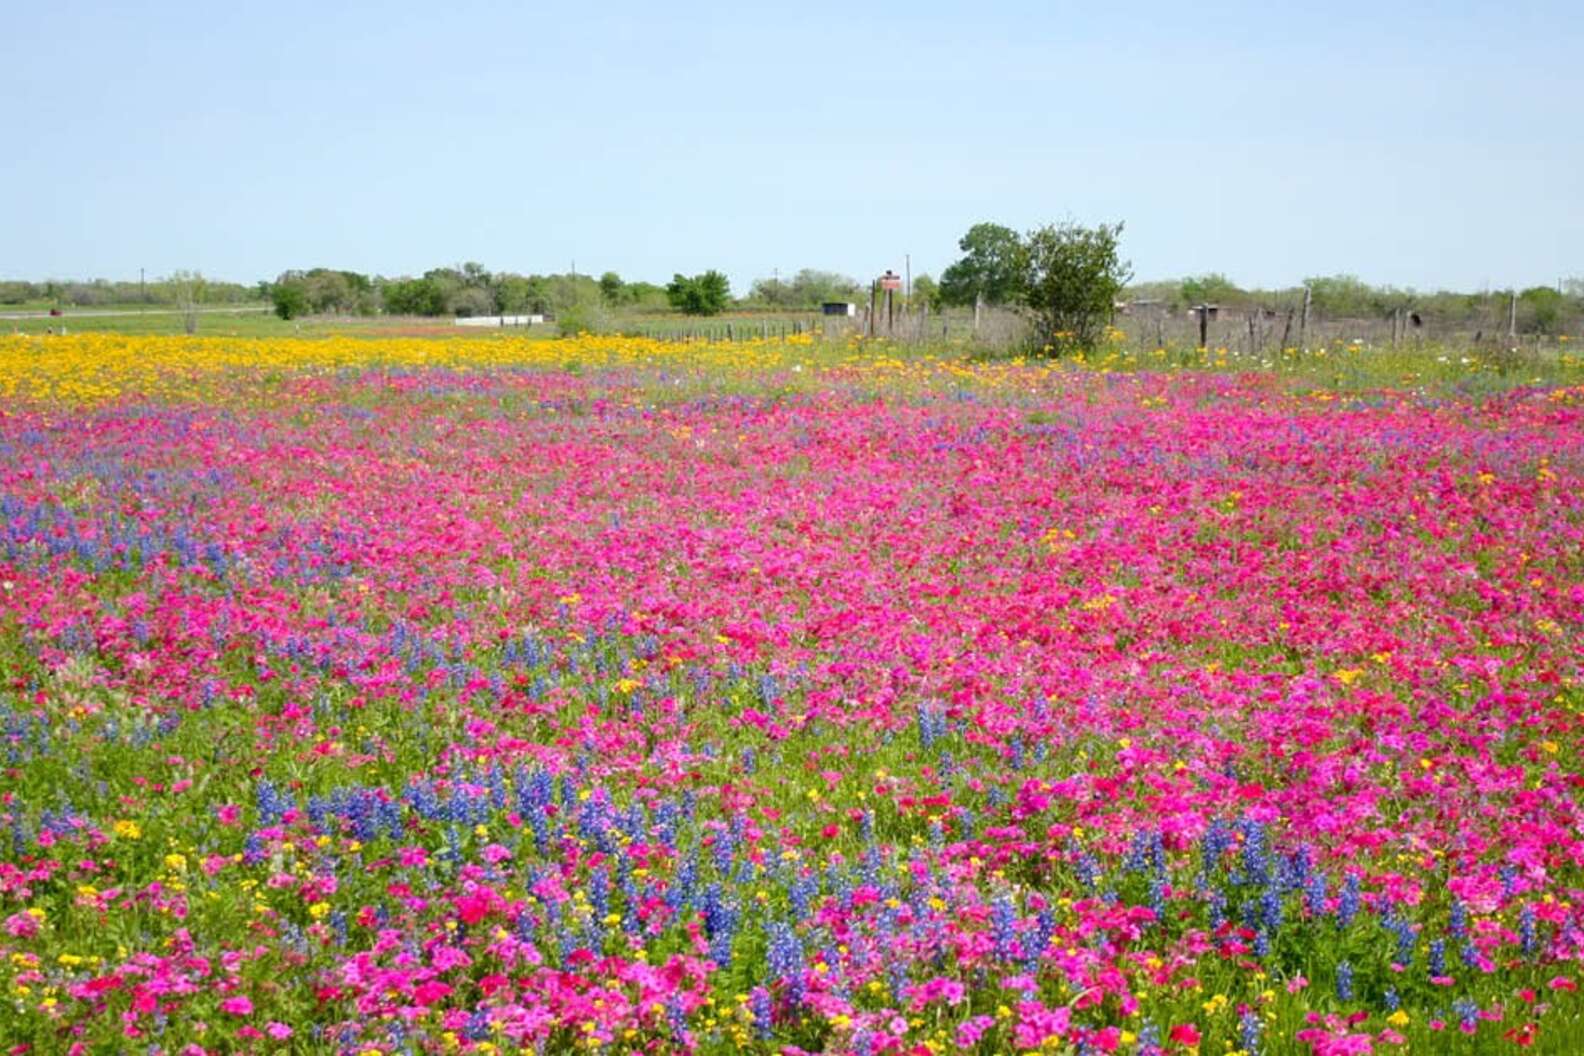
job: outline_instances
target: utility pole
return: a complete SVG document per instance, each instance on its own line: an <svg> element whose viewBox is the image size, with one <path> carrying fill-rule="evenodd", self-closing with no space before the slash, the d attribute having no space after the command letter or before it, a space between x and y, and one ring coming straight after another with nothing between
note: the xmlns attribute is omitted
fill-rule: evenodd
<svg viewBox="0 0 1584 1056"><path fill-rule="evenodd" d="M146 311L147 307L145 269L140 266L140 298L141 310Z"/></svg>
<svg viewBox="0 0 1584 1056"><path fill-rule="evenodd" d="M905 271L904 300L906 304L911 305L911 275L910 254L905 254Z"/></svg>

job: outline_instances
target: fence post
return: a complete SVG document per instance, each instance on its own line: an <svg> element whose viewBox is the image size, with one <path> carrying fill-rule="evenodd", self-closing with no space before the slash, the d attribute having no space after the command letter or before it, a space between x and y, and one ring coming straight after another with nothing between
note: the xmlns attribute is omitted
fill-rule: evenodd
<svg viewBox="0 0 1584 1056"><path fill-rule="evenodd" d="M1312 299L1312 288L1306 285L1304 289L1304 295L1298 333L1298 346L1301 352L1307 352L1306 338Z"/></svg>

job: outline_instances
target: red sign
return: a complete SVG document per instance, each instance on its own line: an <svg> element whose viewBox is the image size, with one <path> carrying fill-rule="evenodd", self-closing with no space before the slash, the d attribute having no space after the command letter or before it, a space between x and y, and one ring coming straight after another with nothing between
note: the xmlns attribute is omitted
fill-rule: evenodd
<svg viewBox="0 0 1584 1056"><path fill-rule="evenodd" d="M879 279L880 288L888 290L897 290L901 288L902 284L902 278L889 271Z"/></svg>

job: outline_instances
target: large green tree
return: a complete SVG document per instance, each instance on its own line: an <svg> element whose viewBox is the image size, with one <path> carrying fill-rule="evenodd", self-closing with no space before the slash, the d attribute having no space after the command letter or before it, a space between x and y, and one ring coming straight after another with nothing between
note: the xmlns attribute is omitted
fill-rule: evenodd
<svg viewBox="0 0 1584 1056"><path fill-rule="evenodd" d="M952 305L970 305L982 298L985 303L993 305L1016 303L1020 298L1026 264L1027 248L1018 233L1007 227L992 223L979 223L970 228L958 243L963 256L944 270L940 283L940 297L944 303Z"/></svg>

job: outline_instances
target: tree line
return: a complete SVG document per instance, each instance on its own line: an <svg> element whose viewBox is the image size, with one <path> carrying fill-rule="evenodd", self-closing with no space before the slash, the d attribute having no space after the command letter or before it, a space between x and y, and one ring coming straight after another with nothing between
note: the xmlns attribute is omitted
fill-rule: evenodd
<svg viewBox="0 0 1584 1056"><path fill-rule="evenodd" d="M0 280L0 306L44 305L54 307L95 307L137 305L176 307L189 286L189 277L182 273L148 281L74 280ZM259 286L209 281L204 284L205 303L217 305L248 304L260 300Z"/></svg>
<svg viewBox="0 0 1584 1056"><path fill-rule="evenodd" d="M1471 325L1494 314L1506 314L1512 298L1516 297L1516 326L1523 333L1555 334L1584 315L1584 279L1563 280L1554 286L1536 286L1520 289L1490 289L1477 292L1425 291L1389 285L1371 285L1352 275L1313 276L1295 287L1275 288L1242 287L1221 273L1210 273L1177 280L1137 284L1126 291L1130 300L1179 311L1203 304L1243 311L1295 303L1308 291L1312 310L1322 317L1337 319L1377 319L1391 316L1394 312L1417 313L1453 325Z"/></svg>
<svg viewBox="0 0 1584 1056"><path fill-rule="evenodd" d="M309 314L455 316L538 314L557 315L612 308L664 309L668 304L666 288L647 282L625 282L613 271L597 277L575 273L522 275L512 272L491 272L473 261L461 265L431 269L421 276L389 278L327 268L288 271L261 287L264 295L283 319Z"/></svg>
<svg viewBox="0 0 1584 1056"><path fill-rule="evenodd" d="M670 309L689 315L711 316L732 308L796 310L816 310L826 301L855 299L860 288L857 280L832 272L804 269L788 280L764 279L755 281L746 297L734 298L728 277L714 268L692 276L677 274L664 286L642 281L627 281L611 270L597 277L575 274L521 275L509 272L491 272L472 262L453 267L432 269L419 277L386 278L327 268L285 272L272 283L263 284L265 295L284 319L309 314L399 314L425 316L542 313L559 317L569 312L593 313L618 309L657 311Z"/></svg>
<svg viewBox="0 0 1584 1056"><path fill-rule="evenodd" d="M1117 251L1123 225L1047 225L1023 234L998 223L974 223L958 242L959 256L935 279L924 273L913 280L906 307L926 305L932 310L981 304L1014 308L1031 322L1039 349L1093 345L1119 304L1150 305L1177 312L1208 303L1235 311L1277 307L1309 294L1312 310L1327 319L1378 318L1415 311L1455 325L1487 317L1516 296L1518 326L1525 333L1558 333L1584 316L1584 278L1519 290L1429 292L1367 283L1352 275L1315 276L1296 288L1244 288L1220 272L1137 284ZM565 327L603 328L614 311L673 312L708 317L729 310L816 311L824 304L864 301L870 285L838 272L811 268L754 280L745 295L735 297L725 274L713 269L689 277L678 273L667 285L625 280L612 270L599 275L494 273L475 262L426 270L421 276L386 277L324 267L290 271L254 285L210 281L186 272L146 282L95 280L0 281L0 304L86 307L142 304L180 308L191 299L195 278L204 304L223 305L265 301L281 316L398 314L430 317L535 314L554 316Z"/></svg>

